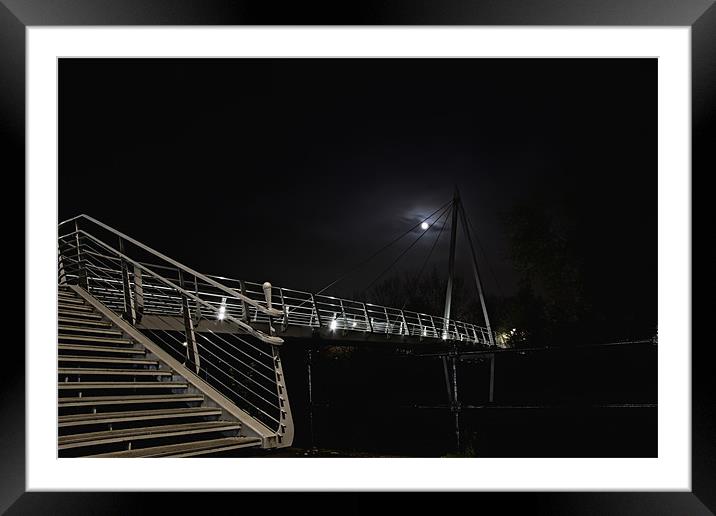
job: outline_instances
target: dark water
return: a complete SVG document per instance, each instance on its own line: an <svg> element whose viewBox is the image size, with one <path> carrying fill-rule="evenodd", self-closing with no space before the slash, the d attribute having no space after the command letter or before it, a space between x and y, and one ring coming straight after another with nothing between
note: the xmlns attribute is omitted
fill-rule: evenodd
<svg viewBox="0 0 716 516"><path fill-rule="evenodd" d="M460 449L457 445L455 414L447 406L447 393L441 359L398 354L387 346L368 348L330 347L287 341L281 350L296 429L295 446L301 448L319 448L380 455L441 456L448 454L502 457L649 457L657 454L657 407L656 346L643 345L497 354L495 364L494 402L489 404L489 361L484 358L464 359L457 363L458 381ZM308 348L312 347L312 378L313 406L308 401Z"/></svg>

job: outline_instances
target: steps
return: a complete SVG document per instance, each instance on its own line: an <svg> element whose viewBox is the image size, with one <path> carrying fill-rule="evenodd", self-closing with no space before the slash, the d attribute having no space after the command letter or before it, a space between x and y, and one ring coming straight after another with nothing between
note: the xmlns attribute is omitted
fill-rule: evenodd
<svg viewBox="0 0 716 516"><path fill-rule="evenodd" d="M93 457L188 457L211 453L223 452L236 449L256 446L259 440L258 438L238 437L229 437L231 438L218 439L203 441L198 441L193 443L162 446L147 448L140 450L132 450L96 455Z"/></svg>
<svg viewBox="0 0 716 516"><path fill-rule="evenodd" d="M60 286L58 295L58 452L60 457L83 456L106 457L185 457L206 455L261 446L261 438L241 435L242 426L238 421L226 420L224 410L218 408L179 374L171 369L122 331L72 289Z"/></svg>

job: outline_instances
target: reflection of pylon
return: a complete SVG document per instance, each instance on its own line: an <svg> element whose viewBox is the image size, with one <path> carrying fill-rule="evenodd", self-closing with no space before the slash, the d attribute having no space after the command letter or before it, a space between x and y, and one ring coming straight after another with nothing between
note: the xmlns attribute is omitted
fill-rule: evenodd
<svg viewBox="0 0 716 516"><path fill-rule="evenodd" d="M470 233L468 221L460 198L459 191L456 185L451 208L452 212L450 251L448 266L448 276L445 301L443 339L447 339L450 327L449 322L451 310L452 292L454 277L456 240L457 236L458 216L462 222L464 233L470 247L473 269L473 274L488 334L489 346L495 344L486 307L476 254ZM460 426L459 419L461 406L458 397L457 366L456 362L457 348L451 353L449 369L447 354L443 356L443 366L450 407L455 419L455 433L457 450L460 451ZM494 354L491 363L490 390L489 399L492 403L493 395L494 360ZM452 368L452 376L448 370Z"/></svg>

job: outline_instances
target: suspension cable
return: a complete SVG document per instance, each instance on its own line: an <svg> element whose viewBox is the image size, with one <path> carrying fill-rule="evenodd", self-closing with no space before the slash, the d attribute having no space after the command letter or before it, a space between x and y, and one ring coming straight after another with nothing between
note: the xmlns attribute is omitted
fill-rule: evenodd
<svg viewBox="0 0 716 516"><path fill-rule="evenodd" d="M422 224L432 218L437 213L442 210L447 206L452 203L452 199L441 206L436 210L390 242L379 249L338 278L327 285L317 292L315 295L321 294L333 286L354 273L369 262L379 254L393 245L410 233Z"/></svg>
<svg viewBox="0 0 716 516"><path fill-rule="evenodd" d="M428 233L425 231L418 236L401 254L397 256L393 262L377 276L369 283L365 290L368 290L403 257L416 243ZM446 205L443 209L443 212L439 215L438 220L444 215L444 213L450 209L450 207Z"/></svg>
<svg viewBox="0 0 716 516"><path fill-rule="evenodd" d="M454 208L454 205L451 205L450 209L445 212L441 217L446 215L446 220L441 226L436 238L434 241L432 246L424 261L414 282L416 287L418 284L426 267L429 260L432 255L441 236L444 230L447 225L447 220L450 216L451 213ZM406 295L406 299L402 306L401 310L404 310L408 302L407 293ZM439 218L435 223L439 222Z"/></svg>
<svg viewBox="0 0 716 516"><path fill-rule="evenodd" d="M476 240L480 251L487 264L489 272L493 279L498 290L503 298L505 297L504 292L495 274L490 261L487 256L482 245L476 230L475 229L465 210L463 204L463 213L467 221L469 226L468 230L472 230L472 233Z"/></svg>

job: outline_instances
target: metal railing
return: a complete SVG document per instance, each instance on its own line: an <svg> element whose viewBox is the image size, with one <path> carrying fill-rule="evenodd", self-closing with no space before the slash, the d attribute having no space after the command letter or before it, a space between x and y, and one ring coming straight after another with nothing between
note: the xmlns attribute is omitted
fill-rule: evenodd
<svg viewBox="0 0 716 516"><path fill-rule="evenodd" d="M487 328L479 325L417 312L280 287L272 287L258 283L220 276L204 275L185 267L192 277L191 287L199 297L218 311L218 319L229 316L243 323L246 331L256 331L250 325L259 323L273 330L286 330L290 325L332 331L338 334L348 332L366 332L377 334L403 336L469 343L488 346L497 340L494 331L491 339ZM137 242L133 241L152 253L141 263L164 276L172 277L175 282L181 280L176 274L179 264ZM167 291L161 294L156 290L156 297L151 304L156 315L172 313L171 292ZM89 220L107 229L111 228L85 216L79 216L76 220ZM157 256L171 263L157 263ZM263 340L277 337L259 334ZM148 292L146 296L155 295Z"/></svg>
<svg viewBox="0 0 716 516"><path fill-rule="evenodd" d="M271 291L272 307L280 309L282 313L280 317L272 317L272 324L285 328L292 325L316 328L323 328L337 332L355 331L379 334L439 339L486 345L490 345L489 333L486 327L451 319L447 320L438 316L325 295L318 295L307 292L280 287L273 287ZM260 303L265 295L262 284L219 276L208 276ZM268 323L270 318L263 313L248 306L249 321ZM225 303L227 313L232 313L239 317L245 317L245 313L240 305L228 300Z"/></svg>
<svg viewBox="0 0 716 516"><path fill-rule="evenodd" d="M267 299L259 303L173 260L87 216L80 216L60 224L58 239L58 282L81 286L108 308L138 328L152 340L230 400L248 415L275 434L279 443L288 434L293 435L293 425L279 352L281 338L258 331L214 301L218 297L232 304L247 307L268 318L283 313L270 307ZM142 330L141 320L151 317L165 324Z"/></svg>

